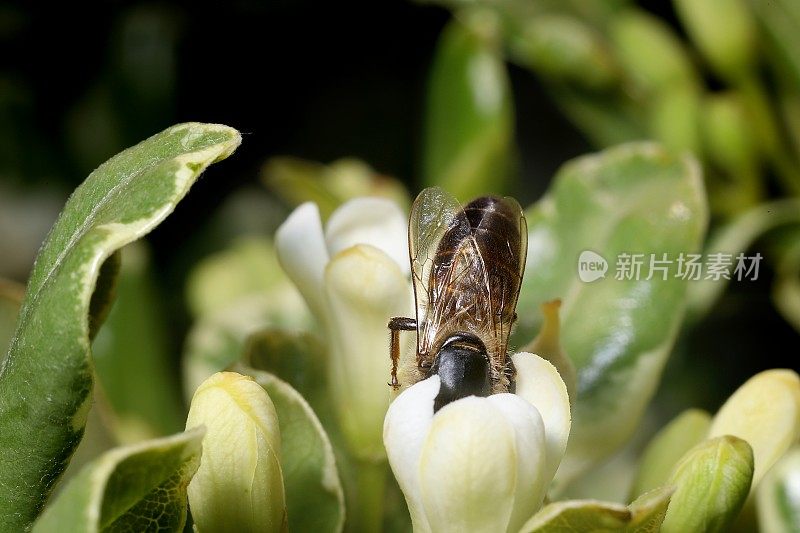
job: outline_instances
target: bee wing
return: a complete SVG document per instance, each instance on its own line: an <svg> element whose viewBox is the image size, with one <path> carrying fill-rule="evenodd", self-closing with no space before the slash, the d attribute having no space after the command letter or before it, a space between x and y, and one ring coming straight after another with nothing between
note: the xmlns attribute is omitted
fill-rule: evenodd
<svg viewBox="0 0 800 533"><path fill-rule="evenodd" d="M509 280L503 285L502 290L510 293L499 299L495 298L491 299L495 308L491 310L493 316L507 316L501 307L508 306L512 312L516 309L517 302L526 264L528 235L526 218L523 211L517 200L511 197L504 197L502 200L505 205L505 209L509 215L517 218L516 223L518 230L517 235L508 234L504 248L510 251L507 260L512 264L516 261L517 282L515 288L513 281ZM499 349L505 352L513 321L500 319L494 323L495 336L501 343ZM518 239L518 246L515 246L514 239Z"/></svg>
<svg viewBox="0 0 800 533"><path fill-rule="evenodd" d="M475 200L465 207L466 216L471 222L471 239L464 241L458 261L464 264L455 269L460 275L450 281L454 293L471 296L451 308L458 310L459 321L480 337L486 346L493 369L493 377L499 377L506 365L508 339L514 322L515 312L524 270L527 252L527 226L523 211L514 198L483 197Z"/></svg>
<svg viewBox="0 0 800 533"><path fill-rule="evenodd" d="M433 338L439 328L442 317L441 312L437 312L437 306L440 302L443 288L440 284L444 281L441 276L431 275L440 241L445 233L452 231L469 235L470 230L468 221L464 215L461 205L454 197L437 187L424 189L417 197L411 209L409 225L409 247L412 275L416 302L418 342L418 353L422 354L427 353Z"/></svg>

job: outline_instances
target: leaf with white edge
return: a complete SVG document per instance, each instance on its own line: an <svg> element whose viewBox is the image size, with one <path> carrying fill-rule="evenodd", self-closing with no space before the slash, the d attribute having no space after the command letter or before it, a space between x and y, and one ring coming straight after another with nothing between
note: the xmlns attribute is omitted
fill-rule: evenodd
<svg viewBox="0 0 800 533"><path fill-rule="evenodd" d="M338 532L342 530L344 522L344 496L331 443L316 415L302 396L287 383L269 373L238 366L238 371L252 376L268 393L277 411L281 437L281 465L283 473L288 518L290 531Z"/></svg>
<svg viewBox="0 0 800 533"><path fill-rule="evenodd" d="M711 417L707 412L697 409L688 409L664 426L649 442L642 455L637 473L630 493L635 496L664 485L668 482L673 468L683 455L696 445L706 439L711 423Z"/></svg>
<svg viewBox="0 0 800 533"><path fill-rule="evenodd" d="M520 529L520 533L573 533L577 531L636 533L657 533L667 510L673 490L670 486L648 492L627 506L619 504L594 500L574 500L551 503L543 508Z"/></svg>
<svg viewBox="0 0 800 533"><path fill-rule="evenodd" d="M753 475L753 487L755 487L766 473L800 438L800 378L796 372L786 369L775 369L762 372L752 377L734 392L716 414L709 430L709 437L716 437L724 435L733 435L747 441L752 448L755 459L755 471Z"/></svg>
<svg viewBox="0 0 800 533"><path fill-rule="evenodd" d="M172 127L115 156L95 170L71 196L40 250L30 278L15 334L0 375L0 530L21 531L32 523L64 469L80 439L91 402L93 381L88 318L93 293L103 262L121 247L145 235L169 215L197 178L209 165L230 155L242 141L239 132L226 126L191 123Z"/></svg>
<svg viewBox="0 0 800 533"><path fill-rule="evenodd" d="M701 532L710 533L726 530L738 515L748 496L753 475L753 450L747 442L731 435L705 441L686 453L676 466L668 483L676 487L662 525L662 532L667 533Z"/></svg>
<svg viewBox="0 0 800 533"><path fill-rule="evenodd" d="M428 87L424 158L422 164L425 185L438 185L464 201L488 192L501 193L506 192L513 165L513 104L505 65L501 56L497 22L490 12L476 11L471 16L452 20L442 33L434 59Z"/></svg>
<svg viewBox="0 0 800 533"><path fill-rule="evenodd" d="M39 533L69 531L79 531L88 533L104 531L181 531L186 521L187 509L186 489L200 462L201 446L204 429L199 428L168 437L110 450L88 465L71 481L34 524L33 531Z"/></svg>
<svg viewBox="0 0 800 533"><path fill-rule="evenodd" d="M121 254L118 249L106 259L101 265L90 301L88 315L89 329L88 336L90 340L94 340L100 328L106 320L116 297L117 282L121 266Z"/></svg>
<svg viewBox="0 0 800 533"><path fill-rule="evenodd" d="M674 486L666 486L660 488L654 489L641 495L628 506L631 513L631 517L630 521L626 527L625 531L631 533L658 533L661 529L672 496L674 492Z"/></svg>
<svg viewBox="0 0 800 533"><path fill-rule="evenodd" d="M630 518L630 512L625 505L589 500L568 500L549 504L540 511L520 529L520 533L552 533L599 530L604 531L619 531Z"/></svg>
<svg viewBox="0 0 800 533"><path fill-rule="evenodd" d="M717 230L710 235L705 246L706 253L731 253L734 260L739 253L744 253L759 237L776 228L792 224L800 224L800 199L792 198L761 204L742 214ZM698 320L707 314L726 288L728 280L723 279L717 280L699 280L692 283L689 288L687 312L690 320Z"/></svg>
<svg viewBox="0 0 800 533"><path fill-rule="evenodd" d="M800 447L795 447L780 460L766 475L757 489L756 498L759 524L762 532L793 532L800 531L800 476Z"/></svg>
<svg viewBox="0 0 800 533"><path fill-rule="evenodd" d="M538 308L542 302L561 298L561 343L577 369L577 394L573 404L573 422L568 449L556 479L557 488L617 449L632 435L655 389L682 320L688 282L675 278L678 254L698 251L706 227L707 211L700 168L692 158L674 156L654 143L632 143L580 158L563 166L546 196L526 212L529 230L527 263L517 311L520 317L516 341L523 345L540 326ZM620 254L645 253L639 279L617 279L615 264ZM583 282L578 273L579 259L586 250L598 255L580 259L599 269L606 260L605 277ZM649 253L661 261L663 253L673 260L667 271L647 280ZM586 274L600 275L600 270L587 270Z"/></svg>

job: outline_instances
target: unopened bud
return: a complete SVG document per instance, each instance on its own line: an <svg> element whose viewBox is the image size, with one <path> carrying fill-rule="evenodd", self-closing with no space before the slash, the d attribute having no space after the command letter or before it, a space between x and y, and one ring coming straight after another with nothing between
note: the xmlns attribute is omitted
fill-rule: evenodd
<svg viewBox="0 0 800 533"><path fill-rule="evenodd" d="M207 432L204 438L200 467L187 488L191 512L197 528L201 533L209 533L234 530L243 532L256 531L272 532L285 530L287 525L283 478L280 463L280 432L275 407L264 389L251 378L232 372L220 372L207 379L195 392L187 419L187 429L205 424Z"/></svg>

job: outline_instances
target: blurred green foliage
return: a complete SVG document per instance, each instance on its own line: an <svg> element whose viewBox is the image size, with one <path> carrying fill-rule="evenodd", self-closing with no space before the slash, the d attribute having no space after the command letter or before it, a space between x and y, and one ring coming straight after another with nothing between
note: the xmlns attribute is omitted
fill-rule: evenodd
<svg viewBox="0 0 800 533"><path fill-rule="evenodd" d="M92 457L115 443L170 433L180 427L183 413L176 386L181 345L186 396L210 372L239 363L276 373L302 392L332 435L349 503L359 501L351 460L343 454L317 374L325 349L312 334L311 317L275 261L271 233L292 206L314 200L325 217L348 198L363 195L388 196L407 210L416 187L406 184L442 185L464 201L482 193L524 194L536 186L521 166L520 131L537 118L519 112L531 96L514 84L532 73L557 108L598 149L629 141L654 140L665 148L664 162L688 151L700 162L710 211L710 229L704 251L738 253L758 246L768 261L768 281L731 301L725 282L698 282L687 287L687 326L672 357L678 363L659 396L621 460L610 462L609 478L627 479L631 498L664 483L679 460L686 466L677 476L692 477L694 469L729 468L683 455L701 440L707 420L677 419L650 442L640 463L639 452L650 434L679 408L728 396L719 368L685 335L687 330L720 347L727 341L706 329L711 322L738 314L765 356L787 361L796 343L776 355L765 348L753 318L755 297L769 296L787 323L800 332L800 53L800 4L794 0L681 0L657 8L627 0L588 2L577 0L453 0L440 2L453 12L435 48L427 50L428 84L421 84L417 175L396 179L351 156L324 164L294 157L254 156L260 164L228 171L232 180L208 222L202 204L188 215L194 234L173 236L181 266L163 266L164 247L155 246L155 258L138 248L124 251L118 301L95 342L96 370L104 392L81 449ZM186 33L186 11L165 5L135 5L115 13L97 75L86 87L72 88L70 110L57 118L62 137L58 143L36 131L40 101L23 76L0 72L0 268L0 274L22 280L56 208L80 176L114 153L157 130L180 114L179 85L188 68L178 62ZM534 287L523 294L519 344L529 341L541 325L536 310L541 300L573 293L573 251L584 248L608 221L630 212L643 219L679 191L653 166L610 193L600 184L581 190L584 175L563 178L529 213L529 223L557 234L561 248L541 245L535 252L561 250L561 254L535 256L526 275ZM619 339L626 330L612 320L595 319L604 306L630 301L621 294L571 300L565 304L564 331L568 353L583 369L583 419L592 379L621 398L633 388L641 410L655 388L679 327L682 298L670 292L661 298L636 293L634 300L654 312L643 331L659 350L657 368L632 370L644 350L626 345L617 367L608 366L597 338ZM778 529L796 524L800 505L790 489L800 469L795 450L758 487L758 519ZM637 513L659 512L667 497L663 494L638 506L551 506L551 520L607 516L625 525ZM22 289L0 279L0 347L12 333ZM576 429L577 441L592 450L591 465L621 444L639 419L625 416L622 429L603 442ZM651 228L628 221L609 230L627 244L632 236L654 247L664 220L656 217ZM734 502L722 510L726 525L739 508L747 468L743 446L723 441L714 443L741 464ZM384 527L389 531L409 529L402 494L390 483ZM0 9L0 35L13 36L24 23L24 10ZM748 352L748 361L723 361L731 369L766 364ZM254 183L222 199L243 178ZM574 492L591 492L588 482L578 478ZM183 304L183 275L203 256L188 278ZM694 250L699 243L688 237L680 245ZM276 354L306 353L291 362ZM373 475L381 482L387 471L382 464ZM347 77L346 68L331 75L338 82ZM345 123L327 125L339 135ZM563 225L554 210L569 214ZM154 394L137 394L144 383ZM382 142L380 134L359 143ZM632 321L641 318L635 309L628 309ZM188 319L195 321L184 344ZM610 203L594 213L595 201ZM670 517L673 530L685 523ZM259 176L268 193L255 186ZM634 195L648 189L646 200ZM695 499L689 491L677 497Z"/></svg>

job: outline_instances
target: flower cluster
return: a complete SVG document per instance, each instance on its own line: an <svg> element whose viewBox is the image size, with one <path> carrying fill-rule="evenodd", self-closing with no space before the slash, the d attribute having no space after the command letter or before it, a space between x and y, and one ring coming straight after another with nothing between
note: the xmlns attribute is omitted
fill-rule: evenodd
<svg viewBox="0 0 800 533"><path fill-rule="evenodd" d="M391 399L387 382L390 370L387 323L390 317L409 315L413 305L407 247L406 217L394 202L378 198L358 198L345 203L331 215L324 228L316 205L310 202L299 206L277 231L275 241L278 257L286 273L299 289L322 329L321 336L329 345L328 380L339 421L350 449L357 457L367 460L383 460L385 456L381 435L383 419Z"/></svg>
<svg viewBox="0 0 800 533"><path fill-rule="evenodd" d="M515 530L539 508L565 450L570 424L568 390L553 365L535 355L524 352L513 356L517 371L516 394L499 394L484 398L469 397L450 403L434 415L433 402L440 385L436 375L405 390L389 408L390 391L386 384L389 371L386 327L389 317L409 315L413 301L407 251L406 218L393 202L372 197L349 201L333 213L324 228L317 207L310 203L299 206L276 233L276 245L280 261L316 316L330 345L329 377L337 413L351 449L361 458L378 459L387 451L391 465L409 504L415 528L420 531L473 530L478 523L493 531ZM411 336L406 336L403 352L409 352Z"/></svg>

